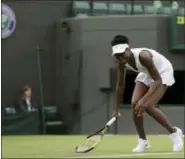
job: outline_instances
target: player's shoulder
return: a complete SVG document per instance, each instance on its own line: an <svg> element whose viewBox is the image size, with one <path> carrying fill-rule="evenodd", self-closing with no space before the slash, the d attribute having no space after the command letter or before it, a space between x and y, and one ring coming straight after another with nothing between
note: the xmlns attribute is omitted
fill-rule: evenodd
<svg viewBox="0 0 185 159"><path fill-rule="evenodd" d="M153 52L158 52L156 50L149 48L145 47L141 47L139 48L132 48L131 50L134 52L140 52L138 53L146 51Z"/></svg>
<svg viewBox="0 0 185 159"><path fill-rule="evenodd" d="M147 48L141 47L143 48L133 48L130 50L134 53L140 53L145 50L150 50Z"/></svg>
<svg viewBox="0 0 185 159"><path fill-rule="evenodd" d="M152 60L153 55L154 57L154 51L156 51L151 49L144 47L140 48L133 48L133 50L132 50L134 54L137 54L139 59L142 61L149 60L149 59Z"/></svg>
<svg viewBox="0 0 185 159"><path fill-rule="evenodd" d="M153 49L145 47L141 47L143 48L135 48L131 49L134 54L138 54L140 56L144 55L142 56L149 56L147 55L152 56L161 56L159 57L163 56L157 51Z"/></svg>

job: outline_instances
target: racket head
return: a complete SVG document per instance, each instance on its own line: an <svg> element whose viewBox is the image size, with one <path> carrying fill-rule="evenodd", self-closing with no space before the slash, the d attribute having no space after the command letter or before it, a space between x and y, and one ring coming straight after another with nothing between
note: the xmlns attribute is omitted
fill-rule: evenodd
<svg viewBox="0 0 185 159"><path fill-rule="evenodd" d="M102 136L100 135L93 135L89 136L85 139L78 145L76 147L76 153L86 153L92 151L100 142L102 140Z"/></svg>

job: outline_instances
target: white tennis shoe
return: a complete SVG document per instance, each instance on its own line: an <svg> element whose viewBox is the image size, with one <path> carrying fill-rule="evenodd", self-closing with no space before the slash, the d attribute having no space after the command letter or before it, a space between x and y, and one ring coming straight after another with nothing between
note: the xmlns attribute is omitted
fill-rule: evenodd
<svg viewBox="0 0 185 159"><path fill-rule="evenodd" d="M176 127L175 128L177 131L176 132L169 135L170 140L171 139L173 146L173 151L176 152L181 151L183 147L182 132L182 130L180 128ZM147 149L151 148L151 146L149 140L138 139L138 144L132 151L132 152L136 152L139 153L145 151Z"/></svg>
<svg viewBox="0 0 185 159"><path fill-rule="evenodd" d="M138 140L138 145L131 151L133 152L137 152L137 153L145 151L145 150L150 148L151 146L149 140L139 139Z"/></svg>
<svg viewBox="0 0 185 159"><path fill-rule="evenodd" d="M171 140L173 144L173 151L176 152L180 151L183 147L182 132L182 130L176 127L174 127L177 131L176 132L169 135L169 137Z"/></svg>

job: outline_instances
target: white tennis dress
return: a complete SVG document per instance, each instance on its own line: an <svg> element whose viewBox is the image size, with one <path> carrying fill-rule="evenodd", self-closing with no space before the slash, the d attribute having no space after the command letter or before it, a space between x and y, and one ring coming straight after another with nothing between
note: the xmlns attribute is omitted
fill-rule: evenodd
<svg viewBox="0 0 185 159"><path fill-rule="evenodd" d="M126 64L126 68L127 67L132 70L136 72L139 72L138 76L136 78L135 82L139 81L147 85L148 86L154 81L151 77L146 67L145 67L141 64L139 59L139 55L142 50L147 50L152 53L153 59L154 64L157 69L159 72L162 79L162 83L168 86L172 86L175 82L174 76L174 72L173 67L170 61L162 55L156 51L152 49L146 48L133 48L131 50L135 58L135 60L136 66L138 70L136 70L128 64Z"/></svg>

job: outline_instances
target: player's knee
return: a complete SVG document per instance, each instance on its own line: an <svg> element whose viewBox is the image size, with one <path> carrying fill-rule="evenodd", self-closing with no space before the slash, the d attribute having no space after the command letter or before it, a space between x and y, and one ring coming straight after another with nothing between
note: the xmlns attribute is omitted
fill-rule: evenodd
<svg viewBox="0 0 185 159"><path fill-rule="evenodd" d="M131 102L131 106L134 111L135 106L136 107L138 100L132 100Z"/></svg>
<svg viewBox="0 0 185 159"><path fill-rule="evenodd" d="M145 112L149 115L151 116L152 115L151 111L150 111L147 109L145 109Z"/></svg>
<svg viewBox="0 0 185 159"><path fill-rule="evenodd" d="M149 115L150 114L154 111L154 107L150 106L149 105L146 109L146 111Z"/></svg>

